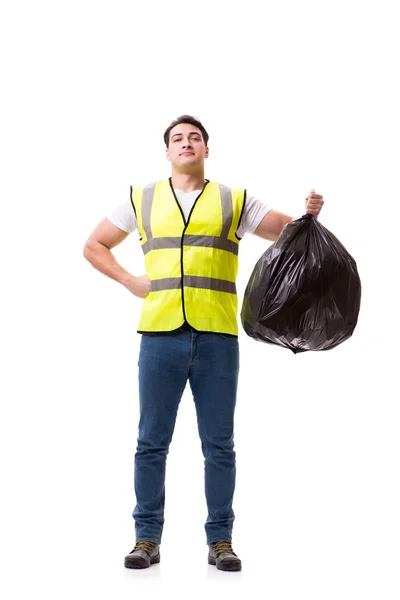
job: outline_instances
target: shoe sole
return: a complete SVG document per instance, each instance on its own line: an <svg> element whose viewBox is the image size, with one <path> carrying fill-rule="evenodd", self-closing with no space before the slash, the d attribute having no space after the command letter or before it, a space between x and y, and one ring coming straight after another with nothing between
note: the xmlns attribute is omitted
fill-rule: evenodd
<svg viewBox="0 0 400 600"><path fill-rule="evenodd" d="M229 571L240 571L242 568L241 563L238 563L238 561L228 560L226 560L217 564L215 558L209 556L208 559L208 564L216 566L218 570Z"/></svg>
<svg viewBox="0 0 400 600"><path fill-rule="evenodd" d="M135 569L141 569L148 568L151 564L155 564L160 562L160 554L156 554L158 555L151 557L149 561L147 561L141 557L137 557L134 559L130 559L126 558L125 561L124 565L126 568Z"/></svg>

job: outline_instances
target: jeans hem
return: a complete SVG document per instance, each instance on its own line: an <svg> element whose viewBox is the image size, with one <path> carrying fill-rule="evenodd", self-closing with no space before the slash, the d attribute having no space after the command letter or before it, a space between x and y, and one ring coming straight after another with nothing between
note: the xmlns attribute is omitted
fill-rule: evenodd
<svg viewBox="0 0 400 600"><path fill-rule="evenodd" d="M156 544L159 545L161 544L161 539L159 538L149 537L141 536L136 538L136 543L143 541L148 541Z"/></svg>
<svg viewBox="0 0 400 600"><path fill-rule="evenodd" d="M231 543L232 543L232 537L230 536L220 536L216 538L211 538L211 539L206 541L207 545L221 541L225 541Z"/></svg>

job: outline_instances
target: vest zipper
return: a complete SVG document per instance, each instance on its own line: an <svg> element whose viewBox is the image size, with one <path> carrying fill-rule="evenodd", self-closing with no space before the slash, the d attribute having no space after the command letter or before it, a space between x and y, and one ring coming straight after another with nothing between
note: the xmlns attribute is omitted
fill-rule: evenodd
<svg viewBox="0 0 400 600"><path fill-rule="evenodd" d="M184 290L183 279L184 275L183 266L183 242L186 231L190 221L191 216L198 200L203 193L206 187L210 180L206 180L202 190L195 200L186 223L183 211L178 201L174 190L172 184L172 178L169 178L169 184L175 200L180 210L185 227L184 228L181 239L181 287L182 307L184 319L184 322L188 325L194 330L197 331L194 327L191 326L187 319L185 309Z"/></svg>

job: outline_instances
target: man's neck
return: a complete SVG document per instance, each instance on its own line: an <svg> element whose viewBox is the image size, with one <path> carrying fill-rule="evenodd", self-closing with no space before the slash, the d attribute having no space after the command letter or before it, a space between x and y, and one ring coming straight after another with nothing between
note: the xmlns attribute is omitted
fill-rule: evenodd
<svg viewBox="0 0 400 600"><path fill-rule="evenodd" d="M181 173L173 171L172 176L172 186L174 189L178 189L186 193L194 191L203 189L205 182L204 175L204 171L199 173Z"/></svg>

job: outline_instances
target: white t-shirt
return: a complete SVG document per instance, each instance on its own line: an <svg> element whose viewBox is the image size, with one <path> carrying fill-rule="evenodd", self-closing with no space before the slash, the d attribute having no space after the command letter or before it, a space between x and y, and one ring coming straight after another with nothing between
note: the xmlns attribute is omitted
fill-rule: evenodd
<svg viewBox="0 0 400 600"><path fill-rule="evenodd" d="M272 208L266 205L255 197L246 194L246 200L240 225L236 233L239 238L243 237L245 233L253 233L264 217ZM134 232L137 228L137 220L129 197L127 200L119 205L111 212L107 216L108 220L114 225L120 229L128 233ZM175 188L175 194L184 214L186 220L187 220L194 203L201 190L196 190L191 192L185 193Z"/></svg>

